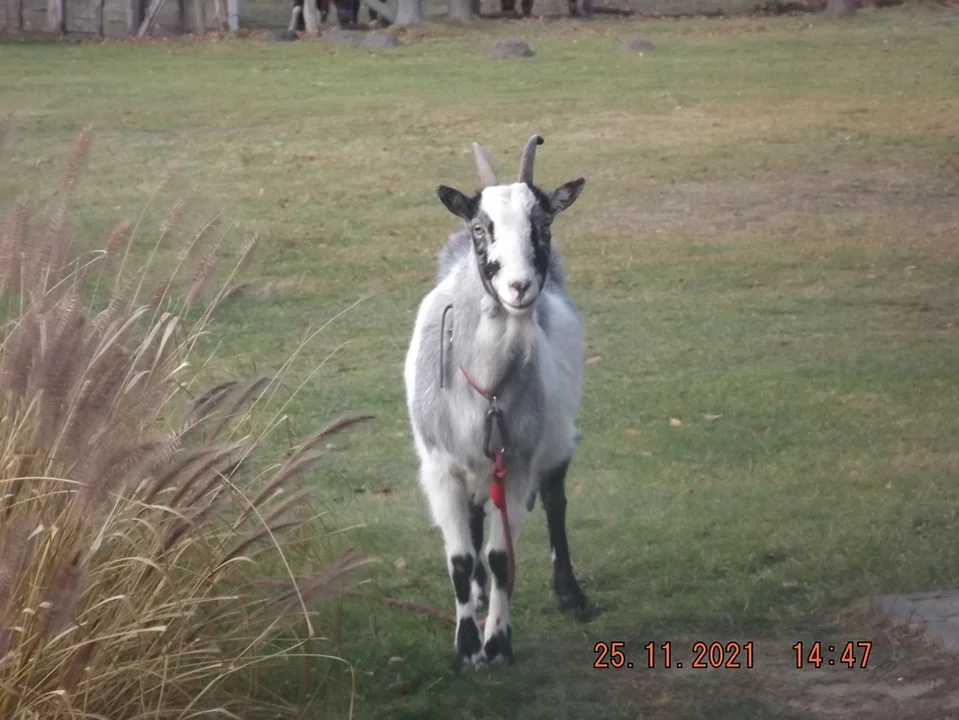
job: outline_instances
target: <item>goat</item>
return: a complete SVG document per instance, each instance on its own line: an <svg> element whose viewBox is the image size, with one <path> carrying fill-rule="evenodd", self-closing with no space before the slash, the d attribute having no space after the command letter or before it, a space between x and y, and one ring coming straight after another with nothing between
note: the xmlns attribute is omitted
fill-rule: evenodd
<svg viewBox="0 0 959 720"><path fill-rule="evenodd" d="M513 661L512 632L509 617L509 560L501 514L493 513L486 556L492 581L488 597L485 590L487 575L480 554L487 501L491 498L491 462L484 439L484 424L490 409L502 412L501 444L508 471L505 488L509 535L516 538L539 493L545 510L554 571L553 588L559 609L584 620L587 600L574 574L567 541L565 477L581 435L574 421L580 402L586 349L583 322L577 307L566 293L563 264L550 235L554 218L577 201L586 179L571 180L550 192L542 191L533 181L535 149L544 139L535 134L524 148L517 183L500 184L482 147L472 144L482 187L472 198L451 187L439 185L436 193L447 210L466 224L466 228L451 235L438 260L437 283L419 305L404 368L407 409L419 466L418 480L442 537L456 604L455 661L469 667ZM488 602L488 613L482 642L474 613ZM487 400L476 389L489 388L495 400Z"/></svg>
<svg viewBox="0 0 959 720"><path fill-rule="evenodd" d="M357 24L359 19L360 0L333 0L336 9L338 24L342 27ZM305 31L306 29L303 11L304 0L295 0L288 31ZM325 24L329 12L330 0L312 0L316 5L320 18L320 24ZM370 22L375 22L379 15L369 7L368 11Z"/></svg>

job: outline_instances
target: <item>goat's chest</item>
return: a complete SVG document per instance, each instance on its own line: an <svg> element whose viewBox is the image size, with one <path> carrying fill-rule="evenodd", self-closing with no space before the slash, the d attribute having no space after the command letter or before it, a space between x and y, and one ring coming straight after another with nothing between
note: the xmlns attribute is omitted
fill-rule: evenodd
<svg viewBox="0 0 959 720"><path fill-rule="evenodd" d="M440 436L445 435L449 443L445 450L460 461L470 473L482 476L490 472L491 462L485 451L506 448L506 458L516 467L528 467L539 440L539 425L535 421L534 409L520 397L497 406L500 411L493 416L489 415L491 407L486 400L452 393L447 399L447 406L443 414L448 424L446 432L439 432Z"/></svg>

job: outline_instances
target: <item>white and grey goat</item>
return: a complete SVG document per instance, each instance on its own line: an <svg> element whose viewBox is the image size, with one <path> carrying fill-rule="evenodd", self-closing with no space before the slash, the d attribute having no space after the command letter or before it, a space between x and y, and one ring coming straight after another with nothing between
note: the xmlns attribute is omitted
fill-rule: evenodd
<svg viewBox="0 0 959 720"><path fill-rule="evenodd" d="M439 258L437 284L420 303L405 364L404 376L409 417L419 464L419 481L444 540L448 572L455 590L457 622L454 645L456 661L468 666L512 661L506 542L500 514L493 512L486 556L493 583L486 598L487 573L480 556L486 505L490 498L492 462L484 441L488 411L495 406L502 414L503 428L498 439L508 471L505 486L510 535L516 538L539 493L545 509L554 570L554 590L559 608L579 619L585 618L586 598L572 570L566 533L565 475L580 437L575 418L579 407L586 348L582 318L566 291L562 264L550 232L555 217L575 203L586 182L582 177L545 192L533 183L535 149L544 139L534 134L523 151L517 183L500 184L482 147L472 145L482 188L471 197L443 184L436 190L442 204L467 227L451 235ZM474 614L488 601L489 611L482 640ZM494 403L478 391L481 387L496 397Z"/></svg>

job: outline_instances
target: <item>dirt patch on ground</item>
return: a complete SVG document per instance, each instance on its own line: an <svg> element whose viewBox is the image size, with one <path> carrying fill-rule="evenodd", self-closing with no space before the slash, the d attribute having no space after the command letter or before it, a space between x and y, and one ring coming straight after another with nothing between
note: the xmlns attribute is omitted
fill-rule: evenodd
<svg viewBox="0 0 959 720"><path fill-rule="evenodd" d="M723 179L672 185L667 189L651 188L627 208L609 210L608 222L634 230L639 222L644 226L658 222L666 226L700 223L707 217L712 225L766 223L773 215L788 214L802 217L840 212L856 212L866 214L894 214L908 211L947 224L959 220L959 186L952 177L938 176L896 178L834 173L828 177L805 176L786 179L736 180Z"/></svg>
<svg viewBox="0 0 959 720"><path fill-rule="evenodd" d="M874 720L959 720L959 658L944 651L917 628L897 625L868 611L854 611L842 618L843 631L814 636L755 639L753 669L744 667L745 653L739 654L740 669L692 669L688 663L681 669L645 669L638 673L605 674L622 702L651 718L674 718L697 713L712 717L790 717L829 720L860 718ZM802 639L807 656L813 642L821 641L824 662L820 668L808 665L798 669L795 644ZM863 646L856 647L856 663L852 668L841 662L842 648L849 642L871 644L867 665L862 668ZM686 643L672 642L673 647L691 647L695 640ZM828 646L836 647L836 652L827 655ZM828 657L832 657L836 664L828 666ZM742 644L743 638L729 639Z"/></svg>

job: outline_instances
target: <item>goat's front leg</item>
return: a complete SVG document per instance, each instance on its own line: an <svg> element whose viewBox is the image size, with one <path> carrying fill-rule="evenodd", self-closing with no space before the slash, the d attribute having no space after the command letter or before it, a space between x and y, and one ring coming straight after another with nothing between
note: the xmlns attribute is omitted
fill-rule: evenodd
<svg viewBox="0 0 959 720"><path fill-rule="evenodd" d="M463 484L441 467L428 465L423 471L423 483L426 489L432 515L443 536L449 576L453 585L456 604L457 625L454 640L455 661L469 667L483 663L482 644L475 617L475 607L471 587L475 565L478 559L472 543L468 495Z"/></svg>
<svg viewBox="0 0 959 720"><path fill-rule="evenodd" d="M502 514L494 506L492 513L490 536L487 546L487 560L492 579L489 597L489 610L486 621L483 653L490 664L499 664L513 661L512 640L512 631L510 622L508 588L508 558L505 534L503 529ZM509 525L514 549L521 529L529 513L526 506L520 483L512 482L508 477L506 497Z"/></svg>
<svg viewBox="0 0 959 720"><path fill-rule="evenodd" d="M481 557L485 516L485 504L470 504L470 528L473 548L477 556L474 566L472 581L472 596L476 612L482 612L488 606L488 598L486 590L487 574L483 561Z"/></svg>

